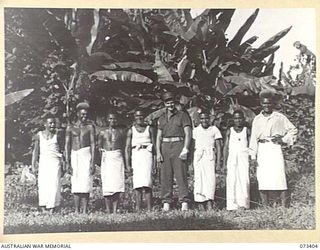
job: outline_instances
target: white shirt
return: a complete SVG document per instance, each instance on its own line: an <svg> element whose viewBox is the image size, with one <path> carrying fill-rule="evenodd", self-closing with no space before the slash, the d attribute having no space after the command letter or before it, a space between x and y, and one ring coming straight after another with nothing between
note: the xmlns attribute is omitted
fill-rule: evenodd
<svg viewBox="0 0 320 250"><path fill-rule="evenodd" d="M193 129L193 137L195 140L195 148L197 149L202 148L200 149L213 148L215 147L215 141L216 139L220 139L222 138L221 134L219 130L216 126L211 126L206 129L201 126L203 125L199 125L199 126Z"/></svg>
<svg viewBox="0 0 320 250"><path fill-rule="evenodd" d="M286 116L278 112L274 111L268 116L264 116L262 112L254 118L252 125L252 129L250 143L249 147L251 151L251 155L254 160L256 157L258 146L258 139L270 139L275 136L278 135L282 136L282 141L287 144L291 145L295 142L297 135L298 131L296 127L290 122Z"/></svg>

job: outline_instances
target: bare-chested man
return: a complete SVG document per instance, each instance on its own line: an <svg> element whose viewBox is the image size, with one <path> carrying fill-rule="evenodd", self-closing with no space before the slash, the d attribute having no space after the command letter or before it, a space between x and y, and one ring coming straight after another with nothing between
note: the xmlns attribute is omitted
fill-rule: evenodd
<svg viewBox="0 0 320 250"><path fill-rule="evenodd" d="M66 160L67 168L72 175L71 179L72 193L74 194L75 210L76 213L80 213L81 207L83 213L87 213L87 210L89 198L89 194L92 188L92 179L95 169L94 165L95 149L95 128L92 122L88 121L88 114L89 104L84 102L77 105L77 114L78 118L77 122L73 125L68 126L66 133Z"/></svg>
<svg viewBox="0 0 320 250"><path fill-rule="evenodd" d="M125 165L123 155L124 148L126 135L126 131L118 126L118 119L116 113L110 113L108 116L108 121L109 125L106 129L101 131L99 135L98 144L99 149L102 153L101 162L101 174L103 196L105 197L106 210L110 214L112 210L116 214L118 207L120 193L124 192L125 188L124 181L124 171Z"/></svg>

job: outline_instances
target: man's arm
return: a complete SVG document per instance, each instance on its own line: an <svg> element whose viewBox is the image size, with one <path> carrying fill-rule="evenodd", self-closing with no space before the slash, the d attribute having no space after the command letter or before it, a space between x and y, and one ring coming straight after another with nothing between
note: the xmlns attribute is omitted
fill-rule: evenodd
<svg viewBox="0 0 320 250"><path fill-rule="evenodd" d="M157 158L157 162L163 162L163 158L161 150L162 136L162 130L158 129L157 132L156 146Z"/></svg>
<svg viewBox="0 0 320 250"><path fill-rule="evenodd" d="M96 145L95 136L95 127L94 125L90 125L90 141L91 157L90 170L90 174L93 175L95 171L95 149Z"/></svg>
<svg viewBox="0 0 320 250"><path fill-rule="evenodd" d="M221 167L221 158L222 148L221 143L222 139L216 139L215 142L216 151L217 155L216 154L217 164L217 169L220 169Z"/></svg>
<svg viewBox="0 0 320 250"><path fill-rule="evenodd" d="M247 140L249 143L251 136L251 130L248 126L247 128Z"/></svg>
<svg viewBox="0 0 320 250"><path fill-rule="evenodd" d="M184 143L184 148L188 150L189 151L190 151L190 147L192 136L192 131L191 126L185 126L184 129L185 136Z"/></svg>
<svg viewBox="0 0 320 250"><path fill-rule="evenodd" d="M56 133L57 135L57 141L59 146L59 150L62 154L64 147L65 149L65 138L64 131L62 129L58 129Z"/></svg>
<svg viewBox="0 0 320 250"><path fill-rule="evenodd" d="M71 128L69 125L66 130L65 148L66 165L66 171L67 171L71 174L72 174L71 159L71 135Z"/></svg>
<svg viewBox="0 0 320 250"><path fill-rule="evenodd" d="M150 136L152 145L153 145L153 154L155 154L156 150L155 152L156 142L156 132L154 128L155 127L150 126L149 129Z"/></svg>
<svg viewBox="0 0 320 250"><path fill-rule="evenodd" d="M155 172L156 170L156 162L157 164L156 157L156 132L154 127L152 126L149 127L149 132L151 140L152 145L153 165L152 167Z"/></svg>
<svg viewBox="0 0 320 250"><path fill-rule="evenodd" d="M287 132L282 138L283 143L285 143L290 146L293 145L297 138L298 130L290 121L288 118L284 117L284 126Z"/></svg>
<svg viewBox="0 0 320 250"><path fill-rule="evenodd" d="M228 129L225 136L223 150L223 167L226 167L228 157L229 149L229 145L230 133L230 129Z"/></svg>
<svg viewBox="0 0 320 250"><path fill-rule="evenodd" d="M40 150L39 136L37 133L34 138L34 146L32 156L32 172L36 173L35 172L36 168L36 162L38 161L39 157L39 148Z"/></svg>
<svg viewBox="0 0 320 250"><path fill-rule="evenodd" d="M100 131L98 135L98 140L97 145L98 143L97 147L98 145L98 149L100 152L102 148L103 150L104 136L104 132L102 131Z"/></svg>
<svg viewBox="0 0 320 250"><path fill-rule="evenodd" d="M191 142L192 134L191 126L185 126L184 129L185 136L184 141L184 146L179 156L179 158L183 160L187 160L188 153L190 152L190 146Z"/></svg>
<svg viewBox="0 0 320 250"><path fill-rule="evenodd" d="M61 129L58 129L56 132L58 145L59 147L59 151L61 154L61 178L66 173L66 169L65 156L63 150L64 152L65 144L65 135L62 133L65 132Z"/></svg>
<svg viewBox="0 0 320 250"><path fill-rule="evenodd" d="M125 151L126 166L127 170L131 169L131 154L132 138L132 130L130 127L129 130L127 132L126 142Z"/></svg>
<svg viewBox="0 0 320 250"><path fill-rule="evenodd" d="M255 120L254 118L252 125L251 136L250 140L249 147L250 152L249 153L251 157L252 160L254 160L256 159L258 144L257 130L256 132L257 128L258 130L257 125L258 127L256 118Z"/></svg>

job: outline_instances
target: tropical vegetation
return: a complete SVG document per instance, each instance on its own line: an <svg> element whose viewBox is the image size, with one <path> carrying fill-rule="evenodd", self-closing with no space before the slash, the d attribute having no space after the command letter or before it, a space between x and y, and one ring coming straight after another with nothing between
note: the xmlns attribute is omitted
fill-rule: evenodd
<svg viewBox="0 0 320 250"><path fill-rule="evenodd" d="M292 220L300 214L311 219L299 224L283 222L283 228L302 228L310 229L314 227L314 174L314 115L315 57L305 64L305 69L299 78L295 79L290 78L290 72L273 73L275 53L281 47L276 43L287 35L291 27L281 30L258 47L254 45L259 36L254 36L245 40L244 37L256 19L260 10L256 9L247 19L232 38L226 37L227 26L232 25L235 9L208 9L193 19L189 9L55 9L5 8L5 83L6 105L5 116L6 138L6 188L5 223L8 227L7 232L15 232L22 222L11 220L13 213L21 212L21 218L24 217L25 209L36 204L35 184L26 185L20 182L21 165L29 164L31 159L32 135L42 127L42 121L47 114L53 114L59 117L59 127L63 129L75 119L75 107L78 101L90 102L92 117L98 128L105 126L105 116L111 110L120 113L123 125L130 125L132 112L138 107L146 110L148 114L147 121L153 124L163 111L160 96L165 91L175 91L179 97L179 108L188 110L194 123L198 123L198 109L209 109L213 122L224 132L229 123L230 113L237 108L243 109L249 123L259 110L258 93L263 89L274 91L280 98L279 107L299 129L299 139L295 147L284 150L288 160L287 173L290 177L290 186L294 191L293 200L297 203L292 210L276 210L276 212L293 214ZM133 211L133 194L128 189L123 211ZM220 190L220 197L224 197L225 173L222 169L218 177L218 186ZM69 176L65 175L64 192L68 208L70 201ZM243 227L248 229L257 228L282 228L277 223L274 227L264 222L258 222L253 226ZM298 186L308 190L308 199L302 199ZM254 169L251 174L252 190L256 188ZM203 215L191 213L184 218L199 218ZM222 229L236 229L242 222L238 226L220 227ZM305 214L298 208L301 204L307 210ZM260 212L252 211L252 217L256 218ZM97 174L96 187L99 191L99 179ZM253 192L253 201L258 202L256 195ZM33 211L28 214L35 217L37 211ZM126 180L130 187L130 174ZM223 218L228 218L227 214L223 211ZM173 229L192 229L183 227Z"/></svg>

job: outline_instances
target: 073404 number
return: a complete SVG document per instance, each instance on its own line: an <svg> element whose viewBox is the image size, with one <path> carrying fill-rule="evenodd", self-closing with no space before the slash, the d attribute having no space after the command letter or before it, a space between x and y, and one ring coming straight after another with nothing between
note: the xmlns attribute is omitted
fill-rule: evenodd
<svg viewBox="0 0 320 250"><path fill-rule="evenodd" d="M300 244L299 246L300 248L309 249L314 249L318 248L318 244L311 243L313 244Z"/></svg>

